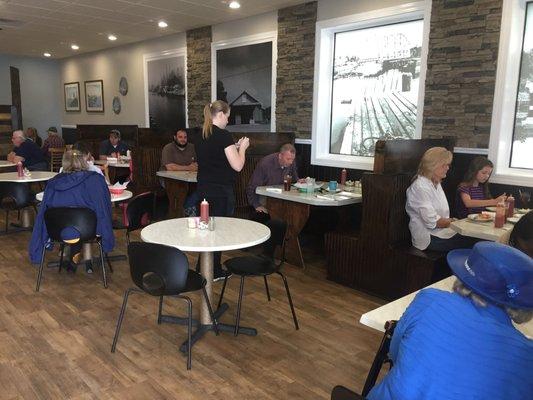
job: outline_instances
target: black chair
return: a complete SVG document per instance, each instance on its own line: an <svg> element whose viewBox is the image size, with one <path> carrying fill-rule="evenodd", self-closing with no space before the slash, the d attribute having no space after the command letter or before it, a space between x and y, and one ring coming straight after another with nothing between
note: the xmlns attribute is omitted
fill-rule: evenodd
<svg viewBox="0 0 533 400"><path fill-rule="evenodd" d="M145 214L149 221L153 220L155 202L156 198L154 192L147 192L135 196L128 201L126 209L126 216L128 225L126 228L126 235L127 245L130 245L130 232L143 228L147 224L143 224L143 218Z"/></svg>
<svg viewBox="0 0 533 400"><path fill-rule="evenodd" d="M33 197L31 193L29 184L13 182L0 182L0 209L5 210L5 230L4 234L8 233L9 219L9 211L20 211L26 207L34 205L33 201ZM18 229L14 231L28 230L26 229Z"/></svg>
<svg viewBox="0 0 533 400"><path fill-rule="evenodd" d="M331 395L331 400L364 400L364 397L363 397L347 388L343 386L337 386L333 388Z"/></svg>
<svg viewBox="0 0 533 400"><path fill-rule="evenodd" d="M95 212L87 208L69 207L58 207L45 210L44 218L47 231L51 241L60 243L60 252L59 273L61 270L61 265L63 261L64 249L66 244L96 243L100 251L100 257L104 287L107 288L107 281L103 250L100 237L96 235L97 219ZM62 240L62 231L67 228L73 229L79 233L79 237L71 240ZM45 254L46 248L43 246L40 265L37 280L36 291L39 291L44 265Z"/></svg>
<svg viewBox="0 0 533 400"><path fill-rule="evenodd" d="M244 285L244 281L246 277L263 277L268 301L271 301L267 278L269 275L276 274L280 275L283 280L293 318L295 329L298 331L299 327L286 277L282 273L280 270L284 262L284 255L285 251L284 240L287 226L284 222L273 219L264 224L270 227L271 233L271 237L263 246L263 253L259 255L243 256L230 259L225 262L225 266L230 273L240 276L240 286L235 326L234 335L238 335ZM281 261L277 265L274 257L277 246L281 246ZM217 309L221 306L228 278L226 276L223 286Z"/></svg>
<svg viewBox="0 0 533 400"><path fill-rule="evenodd" d="M138 242L133 242L128 245L128 257L130 265L130 272L132 280L137 287L130 288L125 291L123 303L120 312L112 345L111 352L115 352L118 339L126 308L129 295L133 292L144 292L150 295L159 297L158 324L160 324L164 296L171 296L186 300L188 307L188 314L187 369L191 369L192 351L192 300L183 293L201 290L207 303L209 312L214 326L215 332L218 336L218 324L215 317L205 288L206 280L198 273L189 269L188 259L183 252L175 248L158 244Z"/></svg>

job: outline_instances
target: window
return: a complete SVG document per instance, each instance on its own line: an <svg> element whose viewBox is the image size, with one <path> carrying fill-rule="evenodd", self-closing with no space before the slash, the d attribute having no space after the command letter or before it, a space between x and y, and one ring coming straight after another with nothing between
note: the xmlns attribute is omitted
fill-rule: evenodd
<svg viewBox="0 0 533 400"><path fill-rule="evenodd" d="M495 164L495 169L492 180L498 183L533 186L533 159L531 155L533 151L533 1L523 0L504 0L495 94L489 150L489 156ZM520 63L515 62L520 59Z"/></svg>
<svg viewBox="0 0 533 400"><path fill-rule="evenodd" d="M379 139L420 137L421 115L425 71L426 47L424 29L424 2L419 2L317 23L317 47L315 63L315 79L312 162L319 165L340 166L363 169L372 169L375 143Z"/></svg>

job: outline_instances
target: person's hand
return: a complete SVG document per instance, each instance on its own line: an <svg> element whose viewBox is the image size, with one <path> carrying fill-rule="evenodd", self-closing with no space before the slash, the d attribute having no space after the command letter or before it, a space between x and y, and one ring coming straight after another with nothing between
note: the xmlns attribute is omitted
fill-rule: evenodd
<svg viewBox="0 0 533 400"><path fill-rule="evenodd" d="M196 162L192 162L190 165L190 171L197 171L198 169L198 164Z"/></svg>
<svg viewBox="0 0 533 400"><path fill-rule="evenodd" d="M495 201L495 205L499 204L497 203L505 202L507 198L506 193L505 193L494 199Z"/></svg>
<svg viewBox="0 0 533 400"><path fill-rule="evenodd" d="M241 149L246 150L249 146L250 145L249 138L247 137L243 137L241 138L240 138L237 144L238 144L239 149Z"/></svg>
<svg viewBox="0 0 533 400"><path fill-rule="evenodd" d="M112 153L111 154L112 159L113 158L117 158L118 160L118 153L114 152Z"/></svg>
<svg viewBox="0 0 533 400"><path fill-rule="evenodd" d="M268 210L263 206L259 206L255 208L256 212L260 212L263 213L268 214Z"/></svg>

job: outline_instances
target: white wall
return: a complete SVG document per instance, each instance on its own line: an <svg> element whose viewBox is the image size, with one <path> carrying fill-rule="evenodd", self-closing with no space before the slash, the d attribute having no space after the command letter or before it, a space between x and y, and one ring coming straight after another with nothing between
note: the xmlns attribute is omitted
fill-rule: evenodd
<svg viewBox="0 0 533 400"><path fill-rule="evenodd" d="M365 12L383 8L391 7L413 2L415 0L318 0L317 19L318 21L341 17L343 16Z"/></svg>
<svg viewBox="0 0 533 400"><path fill-rule="evenodd" d="M60 82L60 72L59 63L54 60L15 56L0 54L0 104L12 104L9 66L18 67L21 89L23 124L24 129L31 126L36 127L40 136L46 137L46 129L51 126L59 127L61 123L61 110L63 106L61 99Z"/></svg>
<svg viewBox="0 0 533 400"><path fill-rule="evenodd" d="M249 36L261 33L273 31L277 31L277 12L271 12L243 19L215 25L212 28L212 38L213 42L217 42L247 36Z"/></svg>
<svg viewBox="0 0 533 400"><path fill-rule="evenodd" d="M61 61L61 91L65 82L80 82L81 112L63 112L63 125L90 124L136 124L140 126L145 126L145 111L143 59L143 54L153 53L165 50L184 48L186 44L185 33L179 33L165 37L97 52L85 54L75 57L68 58ZM103 80L104 88L104 99L105 113L86 113L85 108L85 99L84 80ZM123 76L127 78L129 90L126 96L120 95L118 91L119 80ZM122 107L120 114L115 114L112 109L112 98L119 95ZM62 94L61 103L64 111L64 99Z"/></svg>

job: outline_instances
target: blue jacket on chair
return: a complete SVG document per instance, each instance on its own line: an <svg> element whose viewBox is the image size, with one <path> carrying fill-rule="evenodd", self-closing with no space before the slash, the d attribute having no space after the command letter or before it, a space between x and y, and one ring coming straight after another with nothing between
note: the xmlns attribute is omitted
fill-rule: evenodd
<svg viewBox="0 0 533 400"><path fill-rule="evenodd" d="M32 263L40 263L43 246L48 242L49 238L44 219L44 213L48 208L61 207L84 207L92 210L96 213L97 221L97 235L101 236L102 240L103 252L109 252L114 248L115 242L112 225L111 202L110 194L104 177L93 171L82 171L70 173L61 173L48 181L40 208L36 218L29 247L30 259Z"/></svg>

